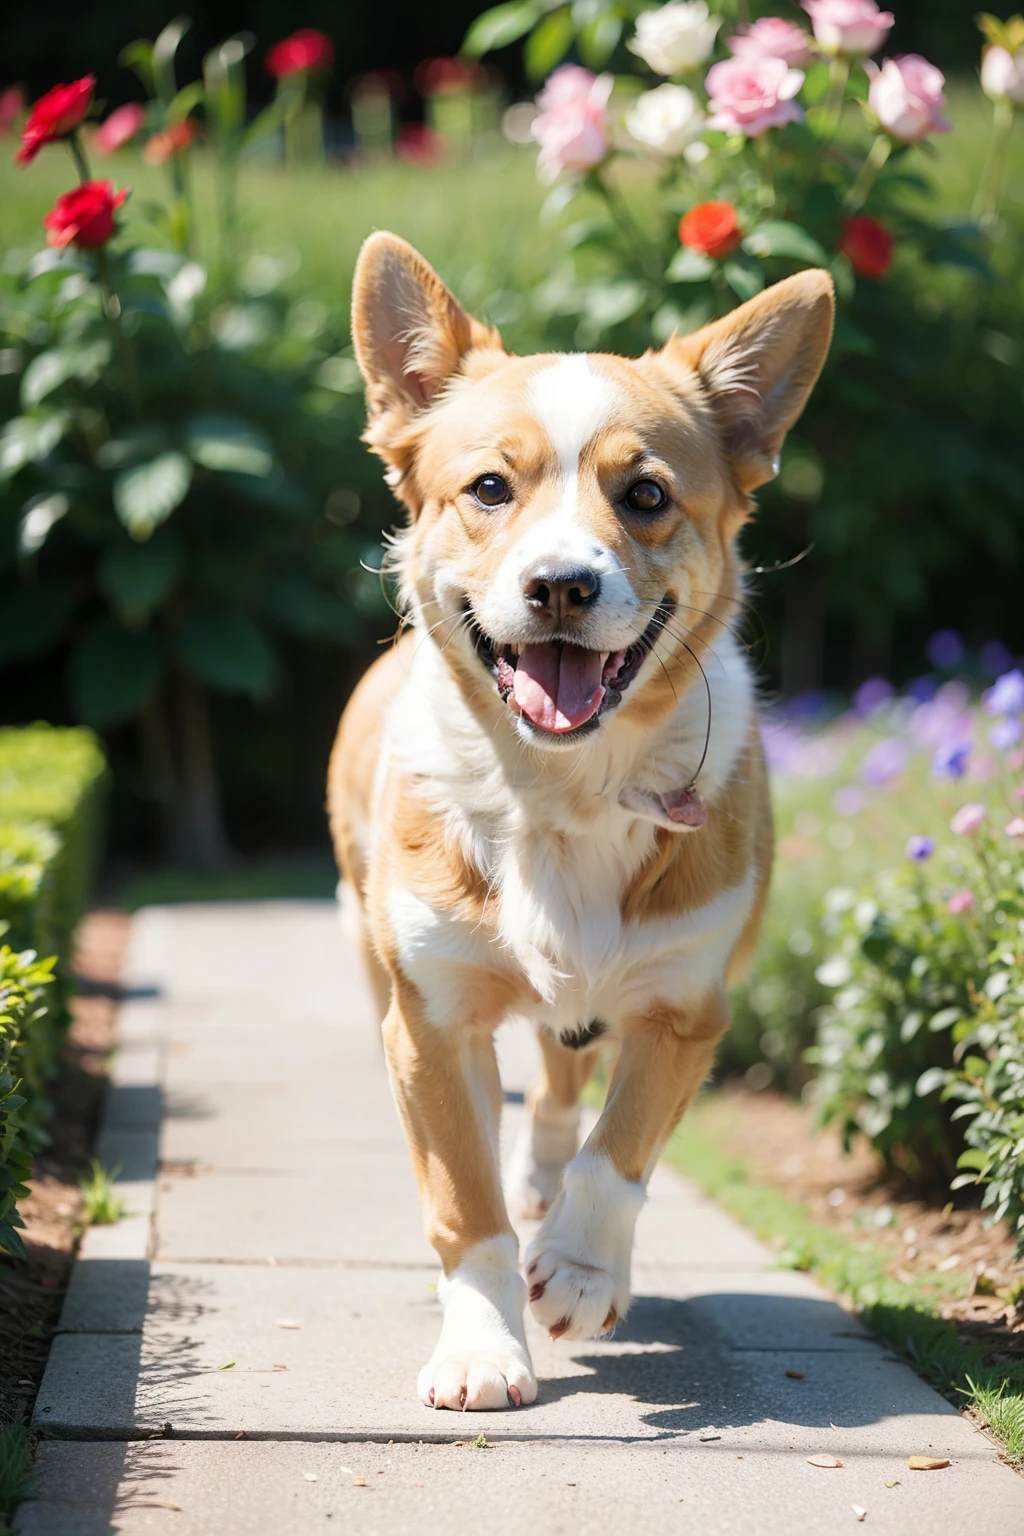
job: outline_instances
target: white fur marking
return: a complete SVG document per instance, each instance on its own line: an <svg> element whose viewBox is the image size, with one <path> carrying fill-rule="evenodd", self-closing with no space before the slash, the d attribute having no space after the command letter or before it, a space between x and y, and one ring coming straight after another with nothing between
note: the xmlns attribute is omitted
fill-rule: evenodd
<svg viewBox="0 0 1024 1536"><path fill-rule="evenodd" d="M523 1325L525 1286L518 1269L516 1240L510 1235L501 1235L474 1245L451 1275L441 1277L437 1291L445 1315L441 1334L430 1362L420 1372L418 1386L422 1402L439 1409L494 1410L510 1407L509 1388L515 1387L523 1404L533 1403L538 1392Z"/></svg>
<svg viewBox="0 0 1024 1536"><path fill-rule="evenodd" d="M535 375L530 390L530 407L551 440L558 456L562 474L568 477L578 475L579 461L584 448L604 425L619 397L619 390L612 381L595 370L586 354L568 354Z"/></svg>
<svg viewBox="0 0 1024 1536"><path fill-rule="evenodd" d="M538 1322L550 1329L560 1326L562 1336L572 1339L592 1337L601 1333L612 1309L618 1319L625 1316L630 1302L630 1264L635 1224L646 1197L644 1186L625 1180L606 1155L589 1153L585 1147L565 1168L563 1192L545 1220L526 1257L527 1278L531 1289L531 1308Z"/></svg>

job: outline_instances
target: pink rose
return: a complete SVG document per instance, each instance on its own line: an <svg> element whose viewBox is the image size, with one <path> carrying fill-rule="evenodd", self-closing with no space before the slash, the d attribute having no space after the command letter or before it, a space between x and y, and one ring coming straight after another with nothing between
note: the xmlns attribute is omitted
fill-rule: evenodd
<svg viewBox="0 0 1024 1536"><path fill-rule="evenodd" d="M960 808L954 815L950 822L950 830L957 835L969 836L978 831L985 820L986 814L986 807L977 803L968 803Z"/></svg>
<svg viewBox="0 0 1024 1536"><path fill-rule="evenodd" d="M984 51L981 72L981 85L986 94L994 100L1006 99L1017 105L1024 105L1024 48L1018 48L1014 54L1003 46L989 46Z"/></svg>
<svg viewBox="0 0 1024 1536"><path fill-rule="evenodd" d="M803 7L811 18L815 37L825 52L856 57L873 54L883 45L895 19L892 13L880 11L874 0L803 0Z"/></svg>
<svg viewBox="0 0 1024 1536"><path fill-rule="evenodd" d="M789 66L798 66L806 63L813 57L808 34L797 24L782 18L769 16L760 19L750 25L740 28L727 41L728 48L737 57L765 56L783 59Z"/></svg>
<svg viewBox="0 0 1024 1536"><path fill-rule="evenodd" d="M917 54L884 61L880 71L873 66L874 74L869 90L869 105L882 127L892 138L905 142L915 142L934 132L947 132L951 126L938 113L945 104L943 89L945 82L943 73Z"/></svg>
<svg viewBox="0 0 1024 1536"><path fill-rule="evenodd" d="M139 103L129 103L113 111L98 129L95 136L96 145L103 153L113 153L131 141L143 126L145 121L145 110Z"/></svg>
<svg viewBox="0 0 1024 1536"><path fill-rule="evenodd" d="M1005 835L1020 845L1024 845L1024 818L1020 817L1015 817L1005 826Z"/></svg>
<svg viewBox="0 0 1024 1536"><path fill-rule="evenodd" d="M948 899L947 906L948 911L954 915L962 915L973 907L975 900L973 893L964 888L953 893Z"/></svg>
<svg viewBox="0 0 1024 1536"><path fill-rule="evenodd" d="M544 180L554 180L560 172L587 170L600 163L607 156L609 144L605 120L605 110L614 83L610 75L595 76L581 66L565 65L553 72L537 100L539 113L532 126L532 134L541 147L537 168Z"/></svg>
<svg viewBox="0 0 1024 1536"><path fill-rule="evenodd" d="M708 72L706 86L709 98L709 127L756 138L768 129L802 119L803 112L793 99L802 86L805 77L802 71L789 67L783 59L764 55L745 55L715 64Z"/></svg>

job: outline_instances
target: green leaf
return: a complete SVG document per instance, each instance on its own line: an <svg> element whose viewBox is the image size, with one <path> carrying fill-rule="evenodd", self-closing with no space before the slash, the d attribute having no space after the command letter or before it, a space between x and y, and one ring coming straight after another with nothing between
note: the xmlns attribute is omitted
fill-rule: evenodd
<svg viewBox="0 0 1024 1536"><path fill-rule="evenodd" d="M723 265L723 274L726 281L741 300L746 301L754 297L763 290L765 283L764 273L756 261L742 255L730 257Z"/></svg>
<svg viewBox="0 0 1024 1536"><path fill-rule="evenodd" d="M949 1074L946 1068L936 1066L926 1069L918 1078L914 1089L918 1097L924 1097L944 1086Z"/></svg>
<svg viewBox="0 0 1024 1536"><path fill-rule="evenodd" d="M928 1025L929 1031L936 1033L949 1028L962 1017L962 1010L958 1007L950 1007L937 1011L930 1019Z"/></svg>
<svg viewBox="0 0 1024 1536"><path fill-rule="evenodd" d="M62 586L10 585L11 577L9 573L0 587L0 664L46 652L59 641L76 605L70 589Z"/></svg>
<svg viewBox="0 0 1024 1536"><path fill-rule="evenodd" d="M713 259L686 246L681 246L672 259L666 271L666 279L671 282L699 282L710 278L716 270L716 264Z"/></svg>
<svg viewBox="0 0 1024 1536"><path fill-rule="evenodd" d="M577 43L584 65L598 72L607 65L621 37L625 24L623 18L606 10L582 27L578 35Z"/></svg>
<svg viewBox="0 0 1024 1536"><path fill-rule="evenodd" d="M122 471L115 479L113 486L114 505L121 522L136 539L145 539L183 502L191 484L193 470L188 458L176 451L168 451L152 459Z"/></svg>
<svg viewBox="0 0 1024 1536"><path fill-rule="evenodd" d="M152 45L151 64L153 82L156 92L167 105L172 101L177 93L174 66L176 53L182 38L191 25L189 18L178 17L165 26Z"/></svg>
<svg viewBox="0 0 1024 1536"><path fill-rule="evenodd" d="M37 355L26 367L21 382L21 401L23 409L29 410L70 379L75 378L88 385L95 384L110 357L110 344L105 338L93 342L48 350Z"/></svg>
<svg viewBox="0 0 1024 1536"><path fill-rule="evenodd" d="M138 39L124 46L118 54L118 63L124 67L132 70L137 76L148 93L153 94L155 90L153 74L153 43L147 39Z"/></svg>
<svg viewBox="0 0 1024 1536"><path fill-rule="evenodd" d="M768 221L758 226L748 234L742 243L742 249L750 255L762 259L768 257L789 257L818 266L824 266L828 259L827 254L822 246L799 225L786 221Z"/></svg>
<svg viewBox="0 0 1024 1536"><path fill-rule="evenodd" d="M275 653L261 631L249 620L240 615L218 610L193 611L186 615L178 630L176 640L178 652L184 664L199 677L220 690L257 696L269 693L275 682L278 668Z"/></svg>
<svg viewBox="0 0 1024 1536"><path fill-rule="evenodd" d="M41 461L53 450L66 434L72 424L69 412L57 412L47 417L20 416L8 421L0 434L0 477L12 476L27 464Z"/></svg>
<svg viewBox="0 0 1024 1536"><path fill-rule="evenodd" d="M72 701L80 718L94 727L105 727L135 716L158 685L164 675L165 661L160 641L151 631L130 631L107 621L96 626L85 634L76 647L71 657L70 680Z"/></svg>
<svg viewBox="0 0 1024 1536"><path fill-rule="evenodd" d="M989 1154L978 1148L968 1148L958 1156L956 1167L961 1168L983 1170L989 1162Z"/></svg>
<svg viewBox="0 0 1024 1536"><path fill-rule="evenodd" d="M179 90L167 107L167 118L169 122L177 122L185 119L203 101L204 91L202 83L198 81L194 81Z"/></svg>
<svg viewBox="0 0 1024 1536"><path fill-rule="evenodd" d="M548 14L532 32L524 48L524 65L529 78L536 81L545 78L561 61L571 45L575 32L571 9L567 6Z"/></svg>
<svg viewBox="0 0 1024 1536"><path fill-rule="evenodd" d="M123 618L130 621L145 618L163 603L176 584L184 564L184 554L181 544L171 528L163 527L145 542L124 541L110 545L99 562L97 576L100 589Z"/></svg>
<svg viewBox="0 0 1024 1536"><path fill-rule="evenodd" d="M462 53L472 57L478 57L490 51L504 47L525 35L535 24L543 12L541 5L528 0L524 3L514 3L501 4L486 11L475 20L468 29L462 45Z"/></svg>
<svg viewBox="0 0 1024 1536"><path fill-rule="evenodd" d="M274 456L270 443L258 429L240 417L211 413L193 417L185 426L185 446L194 461L206 468L217 471L228 471L257 476L268 476L274 467Z"/></svg>

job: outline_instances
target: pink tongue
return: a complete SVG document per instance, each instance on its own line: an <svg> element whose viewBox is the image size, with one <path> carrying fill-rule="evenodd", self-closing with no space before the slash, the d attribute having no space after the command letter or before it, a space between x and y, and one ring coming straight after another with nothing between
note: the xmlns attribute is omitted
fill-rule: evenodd
<svg viewBox="0 0 1024 1536"><path fill-rule="evenodd" d="M605 690L601 682L603 653L573 645L552 642L524 646L515 671L514 697L521 710L538 726L553 732L563 732L576 728L594 715L601 703Z"/></svg>

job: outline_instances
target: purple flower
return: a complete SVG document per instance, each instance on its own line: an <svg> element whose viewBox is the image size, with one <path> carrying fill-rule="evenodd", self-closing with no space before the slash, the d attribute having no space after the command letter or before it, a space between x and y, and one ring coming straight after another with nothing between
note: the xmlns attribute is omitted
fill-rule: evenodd
<svg viewBox="0 0 1024 1536"><path fill-rule="evenodd" d="M938 683L933 674L925 674L910 681L906 689L906 695L919 704L926 704L934 698L938 689Z"/></svg>
<svg viewBox="0 0 1024 1536"><path fill-rule="evenodd" d="M868 679L857 688L854 695L854 705L858 714L865 718L872 716L893 697L894 689L888 681L880 677L873 677Z"/></svg>
<svg viewBox="0 0 1024 1536"><path fill-rule="evenodd" d="M906 844L906 852L908 857L915 862L924 862L932 857L935 847L934 841L930 838L925 836L912 836Z"/></svg>
<svg viewBox="0 0 1024 1536"><path fill-rule="evenodd" d="M907 762L908 748L903 741L895 737L888 737L876 743L866 754L861 767L861 777L866 783L876 786L883 785L902 771Z"/></svg>
<svg viewBox="0 0 1024 1536"><path fill-rule="evenodd" d="M1004 717L997 720L989 733L988 739L990 744L998 750L1005 750L1013 746L1020 740L1022 733L1020 720Z"/></svg>
<svg viewBox="0 0 1024 1536"><path fill-rule="evenodd" d="M941 744L935 751L932 762L932 774L957 780L965 776L972 749L971 743L960 739L952 739Z"/></svg>
<svg viewBox="0 0 1024 1536"><path fill-rule="evenodd" d="M1012 669L1014 660L1013 655L1009 649L1003 642L997 640L988 642L982 646L979 656L980 663L983 670L988 676L995 678Z"/></svg>
<svg viewBox="0 0 1024 1536"><path fill-rule="evenodd" d="M950 671L958 665L964 656L965 647L963 639L959 632L950 628L936 631L930 638L926 646L926 654L931 665L943 671Z"/></svg>
<svg viewBox="0 0 1024 1536"><path fill-rule="evenodd" d="M864 796L861 790L853 786L843 786L836 791L833 800L833 807L837 814L843 816L852 816L857 814L862 808L864 804Z"/></svg>
<svg viewBox="0 0 1024 1536"><path fill-rule="evenodd" d="M1019 668L1003 673L988 692L985 698L985 708L989 714L1007 716L1021 714L1024 710L1024 675Z"/></svg>

